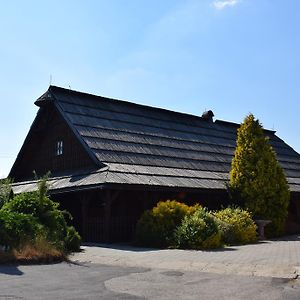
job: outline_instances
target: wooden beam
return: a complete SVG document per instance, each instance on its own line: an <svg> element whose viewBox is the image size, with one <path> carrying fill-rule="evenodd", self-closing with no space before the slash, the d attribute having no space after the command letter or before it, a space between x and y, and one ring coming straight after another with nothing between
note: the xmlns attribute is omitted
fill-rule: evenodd
<svg viewBox="0 0 300 300"><path fill-rule="evenodd" d="M145 191L144 191L139 194L139 201L143 202L142 203L142 206L144 211L148 209L152 206L151 203L151 192Z"/></svg>
<svg viewBox="0 0 300 300"><path fill-rule="evenodd" d="M106 190L104 193L105 212L104 219L104 239L106 243L112 242L111 241L111 208L113 201L115 201L119 194L119 191Z"/></svg>
<svg viewBox="0 0 300 300"><path fill-rule="evenodd" d="M90 200L86 193L82 193L84 194L80 195L81 209L82 227L82 237L83 241L87 241L88 237L87 227L88 211L89 200Z"/></svg>
<svg viewBox="0 0 300 300"><path fill-rule="evenodd" d="M295 201L296 211L296 212L298 223L300 223L300 200L299 202L300 199L296 199L299 201L293 200Z"/></svg>

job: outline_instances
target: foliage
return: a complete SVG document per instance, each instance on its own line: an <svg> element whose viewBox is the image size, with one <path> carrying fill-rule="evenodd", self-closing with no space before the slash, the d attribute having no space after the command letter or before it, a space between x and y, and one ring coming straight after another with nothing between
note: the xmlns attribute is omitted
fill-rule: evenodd
<svg viewBox="0 0 300 300"><path fill-rule="evenodd" d="M65 248L68 251L79 251L80 249L81 242L81 238L79 234L72 225L67 227L67 232L64 240Z"/></svg>
<svg viewBox="0 0 300 300"><path fill-rule="evenodd" d="M168 200L159 202L156 207L151 210L145 211L140 219L137 224L136 235L136 242L141 245L153 247L167 247L173 245L173 239L174 231L181 222L185 216L193 213L199 206L199 205L192 206L190 207L185 204L178 202L174 200L172 201Z"/></svg>
<svg viewBox="0 0 300 300"><path fill-rule="evenodd" d="M51 200L46 196L41 199L39 193L35 192L30 193L25 193L17 195L11 200L2 207L2 211L10 213L14 213L25 214L30 216L36 219L38 223L44 227L47 238L49 241L55 243L59 248L63 248L63 240L66 233L67 224L65 220L64 213L58 209L59 204Z"/></svg>
<svg viewBox="0 0 300 300"><path fill-rule="evenodd" d="M71 216L68 213L59 209L59 204L51 200L47 195L47 185L46 183L47 177L43 177L39 182L37 191L29 193L24 193L17 195L3 205L0 211L0 225L1 234L7 242L10 247L19 248L23 246L25 242L34 246L37 237L41 238L42 237L50 244L60 251L78 250L80 245L81 240L79 235L73 227L69 227L64 216Z"/></svg>
<svg viewBox="0 0 300 300"><path fill-rule="evenodd" d="M10 248L18 248L29 242L29 243L33 243L38 235L43 232L43 228L37 221L37 219L30 215L21 213L11 212L0 210L0 244L6 246Z"/></svg>
<svg viewBox="0 0 300 300"><path fill-rule="evenodd" d="M176 247L187 249L209 249L221 247L221 235L214 217L205 209L200 208L191 215L186 215L181 225L176 228L175 233L175 243Z"/></svg>
<svg viewBox="0 0 300 300"><path fill-rule="evenodd" d="M8 178L4 179L1 179L0 182L0 208L7 202L8 202L12 194L11 183L13 182Z"/></svg>
<svg viewBox="0 0 300 300"><path fill-rule="evenodd" d="M243 244L256 241L256 226L252 218L251 214L246 210L236 207L229 207L222 210L214 212L214 215L217 219L218 226L221 232L223 242L227 244Z"/></svg>
<svg viewBox="0 0 300 300"><path fill-rule="evenodd" d="M277 160L276 155L263 131L262 126L254 117L251 113L245 119L238 130L237 145L231 167L229 188L232 194L238 196L241 204L251 211L255 218L271 219L272 223L265 228L268 235L279 235L283 233L284 225L287 214L289 199L289 189L285 175Z"/></svg>

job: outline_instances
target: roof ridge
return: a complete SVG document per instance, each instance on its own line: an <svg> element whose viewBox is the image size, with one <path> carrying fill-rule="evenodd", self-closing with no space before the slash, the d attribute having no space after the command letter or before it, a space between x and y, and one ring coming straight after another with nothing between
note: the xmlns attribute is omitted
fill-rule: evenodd
<svg viewBox="0 0 300 300"><path fill-rule="evenodd" d="M204 122L208 123L207 120L199 115L195 115L190 113L176 111L165 108L159 107L143 104L137 103L127 100L120 99L103 96L98 95L79 91L70 89L68 89L61 87L52 85L48 88L50 92L56 92L52 89L57 89L63 92L70 92L74 94L78 94L95 98L99 98L103 100L108 100L123 104L127 104L128 105L146 109L150 109L156 111L162 111L160 112L175 114L193 118L196 118L197 120L201 120ZM222 121L225 122L227 121Z"/></svg>
<svg viewBox="0 0 300 300"><path fill-rule="evenodd" d="M208 123L207 119L203 118L202 116L189 113L176 111L165 108L159 107L143 104L137 103L127 100L120 99L103 96L71 89L69 89L54 85L50 85L48 91L38 98L36 102L43 99L43 97L47 96L47 92L56 92L52 90L55 89L59 90L63 92L70 92L74 94L78 94L107 101L113 101L121 104L125 104L145 109L150 109L156 111L160 111L164 113L175 114L185 117L194 118L198 120L200 120L206 123ZM233 127L239 127L240 123L233 122L229 121L216 119L214 123L228 126ZM268 129L263 128L264 131L274 134L276 133L276 131Z"/></svg>

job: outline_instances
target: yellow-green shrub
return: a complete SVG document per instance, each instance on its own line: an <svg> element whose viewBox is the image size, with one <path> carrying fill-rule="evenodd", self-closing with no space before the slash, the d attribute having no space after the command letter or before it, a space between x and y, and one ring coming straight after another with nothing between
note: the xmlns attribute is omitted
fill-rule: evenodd
<svg viewBox="0 0 300 300"><path fill-rule="evenodd" d="M191 206L178 202L174 200L172 201L168 200L166 201L162 201L157 204L158 205L151 210L145 211L140 219L137 224L136 233L136 243L140 245L152 247L167 247L172 245L174 237L174 232L177 226L180 225L184 217L191 214L195 212L199 205Z"/></svg>
<svg viewBox="0 0 300 300"><path fill-rule="evenodd" d="M190 249L209 249L221 247L221 235L216 221L213 215L210 214L207 210L203 208L199 208L194 214L186 216L180 226L178 226L175 232L175 246L179 248Z"/></svg>
<svg viewBox="0 0 300 300"><path fill-rule="evenodd" d="M250 210L257 219L268 219L273 222L266 227L266 236L278 236L284 234L284 226L288 213L288 208L290 197L290 193L288 183L284 172L269 141L269 139L265 134L259 120L256 120L252 114L249 114L239 128L237 134L237 145L231 166L229 188L231 194L238 204Z"/></svg>
<svg viewBox="0 0 300 300"><path fill-rule="evenodd" d="M257 237L256 236L256 226L252 218L251 213L246 210L239 208L229 207L218 211L214 212L214 216L219 220L218 225L221 232L223 241L227 244L243 244L256 241Z"/></svg>

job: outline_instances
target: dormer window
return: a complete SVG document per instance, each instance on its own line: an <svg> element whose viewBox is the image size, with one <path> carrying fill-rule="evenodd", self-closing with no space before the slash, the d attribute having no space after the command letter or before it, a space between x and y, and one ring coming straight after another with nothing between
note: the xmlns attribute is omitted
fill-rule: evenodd
<svg viewBox="0 0 300 300"><path fill-rule="evenodd" d="M56 142L56 156L59 156L63 154L63 142L64 141L60 140Z"/></svg>

